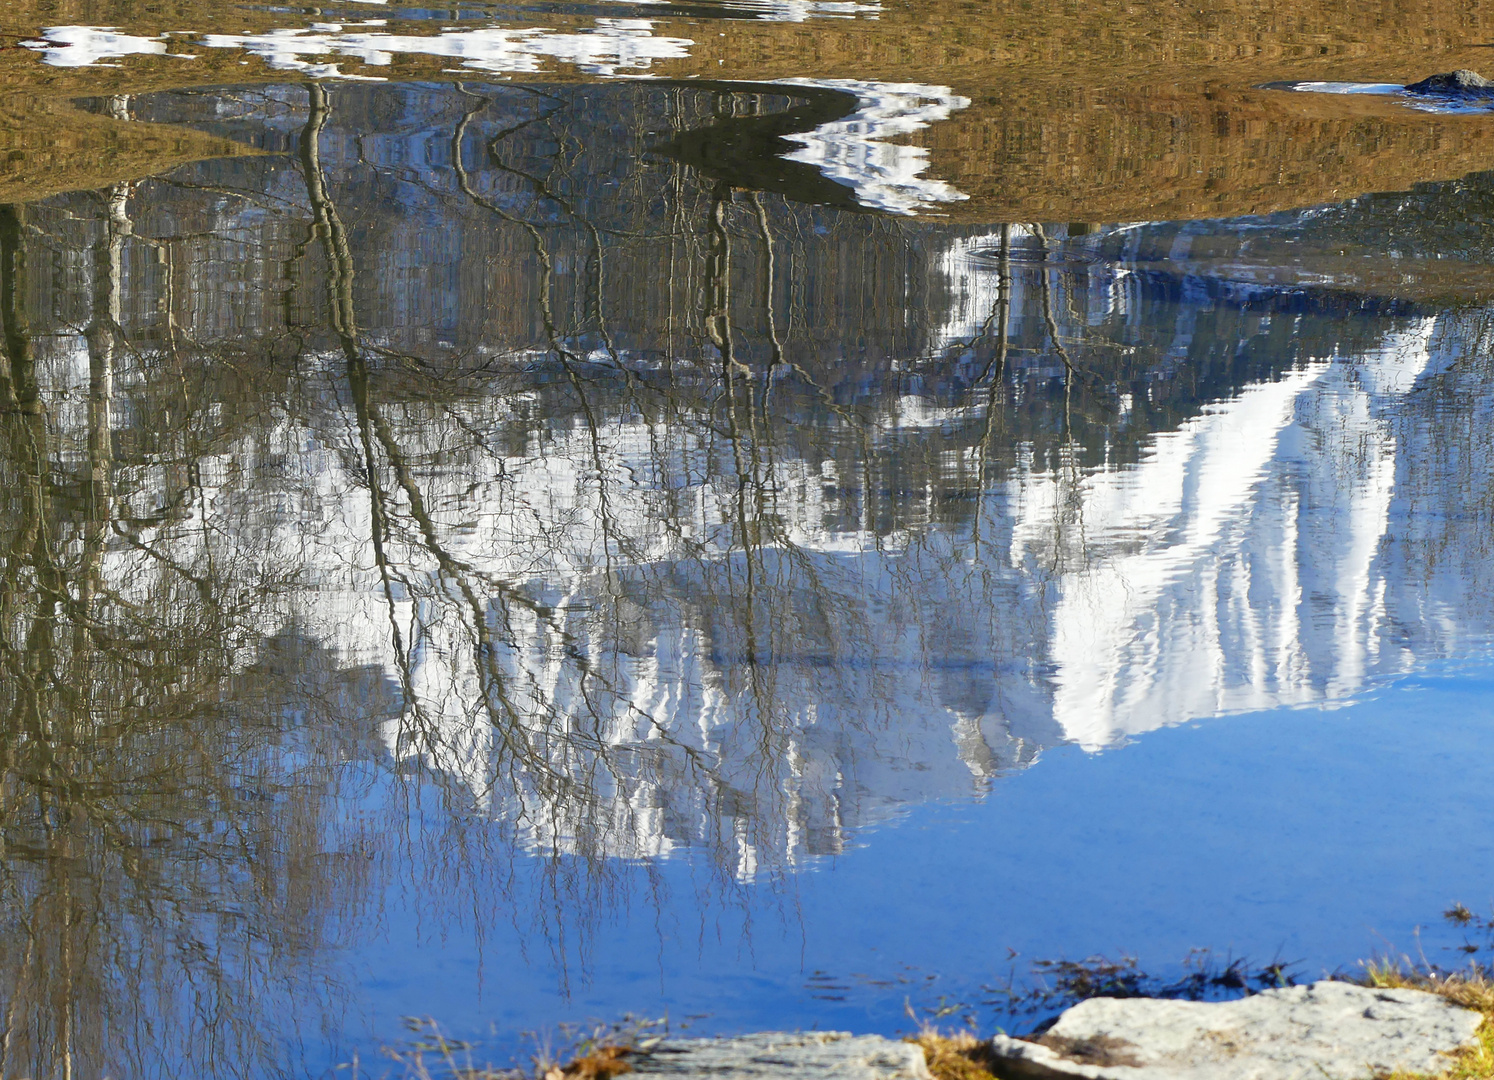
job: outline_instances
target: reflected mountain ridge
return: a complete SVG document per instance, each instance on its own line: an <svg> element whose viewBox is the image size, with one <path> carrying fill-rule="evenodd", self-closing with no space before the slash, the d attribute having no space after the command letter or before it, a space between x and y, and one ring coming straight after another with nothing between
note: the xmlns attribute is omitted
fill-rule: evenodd
<svg viewBox="0 0 1494 1080"><path fill-rule="evenodd" d="M1491 309L1384 298L1359 283L1240 271L1289 239L1328 251L1349 230L1403 230L1407 198L1433 223L1469 186L1292 215L1176 226L962 226L791 197L678 150L693 135L781 114L783 91L728 83L515 86L312 83L104 98L93 105L118 121L190 128L261 151L0 212L0 315L5 331L3 576L5 752L3 986L29 1013L7 1019L5 1053L46 1075L63 1059L151 1074L140 1018L162 1016L161 1040L187 1033L183 1055L269 1075L301 1033L256 1001L314 1000L329 1027L343 1006L334 957L372 907L386 851L416 840L359 801L431 799L454 824L449 866L494 889L486 904L580 909L577 932L611 865L699 857L722 892L832 858L914 804L978 796L1059 744L1105 750L1154 729L1232 712L1341 703L1388 677L1485 648L1494 615L1478 583L1489 555L1484 439ZM83 927L106 917L128 955L86 947ZM503 885L522 863L559 883Z"/></svg>
<svg viewBox="0 0 1494 1080"><path fill-rule="evenodd" d="M1208 574L1225 555L1220 550L1229 516L1248 512L1272 466L1271 449L1283 430L1306 423L1296 412L1318 393L1337 397L1351 390L1327 389L1349 365L1338 340L1325 340L1319 353L1280 358L1265 384L1241 383L1222 404L1210 406L1172 432L1142 434L1136 440L1137 464L1126 470L1095 473L1081 466L1072 430L1053 439L1042 457L1021 442L1003 448L1007 465L978 484L973 503L962 489L953 503L943 489L951 482L964 490L972 480L959 456L948 459L951 427L986 436L995 412L989 402L929 418L916 393L871 406L874 428L888 433L865 442L866 405L845 401L778 341L748 331L734 310L717 307L684 335L700 350L691 374L679 369L695 349L645 345L627 325L594 323L593 344L553 326L527 329L537 341L508 355L527 366L518 395L509 407L487 395L442 407L460 431L485 432L467 451L431 413L363 398L387 375L368 364L379 352L420 347L370 325L344 344L343 353L301 353L309 410L302 420L287 419L275 435L278 482L300 491L296 513L284 520L283 551L263 522L254 531L257 555L266 565L299 566L316 584L309 588L319 615L297 609L274 617L294 620L315 640L333 643L351 659L401 675L421 728L412 732L394 728L387 737L396 754L416 753L471 791L475 807L492 806L494 748L478 719L498 711L526 749L521 758L548 748L565 758L575 752L577 739L531 732L539 715L563 732L591 729L598 749L620 745L640 754L663 733L678 741L681 731L847 729L866 737L879 729L892 729L903 742L929 688L912 657L946 651L893 643L933 632L931 626L879 625L879 611L948 611L952 604L969 611L956 625L989 625L994 611L1024 630L1013 639L1009 628L993 627L964 651L987 658L975 668L953 665L978 684L949 690L958 701L1017 702L1010 717L999 708L964 718L944 703L929 716L930 759L959 723L987 724L974 757L998 764L1007 745L1020 764L1041 746L1072 739L1096 747L1145 729L1148 722L1122 718L1094 723L1108 711L1090 703L1074 710L1087 716L1089 728L1069 720L1063 694L1067 649L1132 669L1122 642L1136 630L1137 611L1114 614L1116 642L1067 645L1064 598L1125 591L1089 581L1078 569L1112 561L1104 553L1112 543L1131 546L1148 536L1161 536L1156 572L1163 591L1140 603L1154 621L1164 595L1204 593L1179 575L1203 558ZM1068 325L1071 319L1126 324L1131 302L1147 303L1147 279L1091 266L1085 271L1088 311L1073 312L1073 292L1057 301L1051 296L1055 274L1039 262L1009 260L1005 272L987 258L966 262L967 282L941 282L950 295L970 296L994 281L1009 327L996 348L1019 381L1002 388L1005 396L1038 393L1068 366L1086 370L1098 349L1082 342L1106 333ZM626 241L601 242L593 230L624 231L620 224L599 225L586 207L547 193L558 181L535 182L521 163L478 172L466 165L450 181L488 225L506 224L521 238L539 222L575 233L583 249L572 255L564 238L528 237L551 266L628 261ZM1235 705L1225 689L1201 693L1215 705L1141 709L1169 723L1227 709L1302 702L1352 693L1363 685L1363 673L1290 679L1291 663L1281 659L1266 676L1238 689L1247 696ZM1353 387L1374 384L1386 364L1398 371L1395 393L1410 389L1422 372L1436 370L1427 320L1405 319L1414 329L1355 348ZM766 396L784 397L788 379L795 382L804 407L821 414L816 441L846 445L841 452L797 457L796 448L777 448ZM346 250L325 257L348 293L327 309L334 322L351 325L357 307L381 309L380 302L356 304L356 233L341 231ZM583 311L628 308L574 280L580 274L550 274L551 305ZM707 274L725 246L747 241L727 226L728 203L714 191L702 239ZM624 649L596 625L595 611L626 600L644 644ZM1166 371L1171 354L1189 349L1196 328L1174 323L1154 342L1145 367L1152 378ZM935 467L917 434L921 428L945 443L943 470L954 476L897 477L907 456L924 459L912 475ZM958 319L952 324L932 328L922 352L949 355L953 342L976 338L979 328ZM369 177L376 185L396 180L393 196L375 200L326 192L330 205L409 205L397 177L375 166ZM730 756L710 737L676 750L684 774ZM1191 473L1209 474L1211 490L1231 492L1223 508L1194 507L1186 493ZM973 558L938 603L905 593L899 582L914 580L923 588ZM902 502L919 486L941 511L896 513L913 521L885 520L888 510L870 504ZM628 357L641 344L642 352L674 357L667 384L653 380ZM880 725L859 716L830 721L825 712L835 700L861 711L873 700L887 703ZM863 814L849 812L840 793L820 792L818 818L856 822ZM891 776L861 784L878 801L894 807L918 795L893 795L901 781ZM864 666L868 682L855 688L815 689L828 670L855 672ZM616 853L663 850L690 839L624 839ZM1149 506L1142 519L1097 517L1099 504ZM1135 409L1135 391L1111 393L1114 428ZM534 783L571 785L570 766L549 762ZM578 787L590 797L609 765L591 762L574 766L590 779ZM364 587L346 583L349 566L381 567ZM1271 314L1247 312L1241 304L1237 316L1269 335ZM1196 295L1176 312L1192 323L1209 313ZM727 397L708 364L728 351ZM888 479L868 477L866 454L885 459ZM1364 396L1360 404L1334 407L1373 413L1377 391L1356 390ZM256 457L244 445L225 455L241 470ZM612 777L625 804L634 802L633 778ZM725 296L733 282L704 283L707 302ZM753 223L750 212L735 228L748 233L766 222L770 241L774 223L769 217ZM487 671L456 664L475 649L486 657ZM679 781L638 781L671 794L691 787ZM339 144L333 130L318 131L319 154ZM597 835L598 825L561 826L560 834ZM1232 458L1239 469L1226 481L1212 462ZM326 539L314 549L295 556L306 532ZM512 177L523 181L489 197L486 185ZM1026 671L1023 656L1045 657L1047 672ZM760 670L771 671L772 692L751 687ZM1242 441L1261 449L1255 461L1238 461ZM861 749L862 760L891 762L897 755ZM1179 625L1193 625L1196 613L1177 611L1168 617ZM826 763L818 771L845 777L846 762ZM1292 630L1276 652L1304 648ZM1202 530L1180 547L1175 535L1178 528ZM365 490L379 470L390 470L379 490ZM745 306L766 315L749 284ZM226 220L209 227L215 233L243 232ZM366 640L347 640L347 627L367 628ZM674 813L680 819L710 820L697 809ZM1091 610L1079 620L1094 629L1105 629ZM1073 680L1094 687L1106 679L1083 674ZM1292 337L1299 348L1311 342L1299 325ZM349 107L357 115L361 91L349 90ZM469 113L463 138L479 142ZM999 764L974 768L977 777L999 772ZM743 788L717 773L709 784ZM839 625L824 624L829 609L842 613ZM757 366L784 368L763 378L752 370ZM244 531L240 525L211 531L228 537ZM744 702L752 702L746 716L726 718ZM1353 605L1352 589L1329 606ZM372 542L383 554L352 555ZM972 369L982 358L978 349L962 363ZM344 373L352 358L368 372ZM1277 698L1272 680L1292 684ZM362 434L352 440L348 409ZM484 482L479 477L488 468L502 479ZM550 359L537 370L532 359L550 352ZM1369 420L1360 440L1381 429ZM430 322L406 317L404 324L422 328ZM203 510L220 497L213 484ZM496 336L514 343L517 327ZM380 152L411 162L391 146ZM340 162L339 179L357 166ZM802 710L817 700L812 722ZM1072 422L1073 391L1064 400ZM739 609L733 618L722 624L721 613ZM806 640L822 643L804 656ZM1253 670L1263 662L1258 657L1242 665ZM757 260L768 254L759 236ZM295 183L294 171L281 171L282 178ZM1260 626L1239 631L1258 638ZM1174 364L1196 373L1199 364ZM545 801L540 790L524 798ZM332 561L317 565L319 551ZM1008 236L1012 249L1024 238ZM1341 472L1321 462L1313 468ZM787 851L781 837L771 847ZM470 278L454 266L454 278ZM595 809L586 799L579 812ZM990 487L997 474L1009 478Z"/></svg>

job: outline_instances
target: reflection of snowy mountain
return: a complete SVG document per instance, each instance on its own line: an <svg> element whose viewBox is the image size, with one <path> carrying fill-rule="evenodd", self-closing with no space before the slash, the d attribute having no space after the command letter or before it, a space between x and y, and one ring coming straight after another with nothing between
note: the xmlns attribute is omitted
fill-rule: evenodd
<svg viewBox="0 0 1494 1080"><path fill-rule="evenodd" d="M1049 625L1055 716L1066 736L1094 749L1161 725L1225 712L1331 700L1359 691L1379 664L1380 638L1386 625L1385 586L1376 558L1387 535L1397 446L1384 410L1433 362L1431 321L1418 333L1390 336L1379 354L1322 360L1269 383L1252 386L1175 431L1158 436L1140 464L1128 469L1065 477L1061 471L1028 474L1011 482L1018 510L1014 563L1059 569Z"/></svg>
<svg viewBox="0 0 1494 1080"><path fill-rule="evenodd" d="M1459 327L1428 320L1363 356L1327 358L1251 387L1151 441L1139 465L1097 470L1029 465L1008 476L966 523L879 533L846 521L834 493L851 478L790 456L745 472L702 417L532 426L532 397L475 401L446 414L414 406L387 406L377 492L369 492L360 441L333 361L317 382L329 389L308 423L289 419L203 463L201 496L189 516L140 537L182 566L233 565L246 581L278 575L292 585L259 606L257 633L275 634L285 622L402 684L407 709L382 729L395 756L420 759L463 789L474 806L512 820L539 846L644 857L703 842L731 844L744 874L765 854L835 851L846 829L874 821L906 802L959 793L1059 740L1099 748L1155 727L1232 710L1333 701L1417 660L1386 639L1407 614L1388 607L1411 583L1388 581L1380 553L1398 519L1391 509L1400 448L1391 411L1416 380L1460 346ZM106 572L147 591L160 566L137 548L116 548ZM504 454L481 448L528 426L527 442ZM374 502L390 522L376 554ZM1445 618L1465 636L1483 629L1459 625L1455 596Z"/></svg>
<svg viewBox="0 0 1494 1080"><path fill-rule="evenodd" d="M404 193L404 169L421 173L423 193L359 238L361 338L341 349L316 329L325 270L308 257L275 307L235 316L238 261L207 259L192 304L173 308L159 259L118 238L124 320L139 349L113 353L114 428L121 531L101 574L131 603L206 581L221 593L248 663L259 641L290 629L383 676L401 704L376 720L393 759L430 770L465 807L507 821L537 849L646 858L704 844L741 874L841 848L848 833L917 800L964 795L1062 741L1098 749L1162 726L1232 711L1339 701L1375 678L1482 641L1494 617L1473 586L1488 560L1475 487L1426 480L1483 445L1435 421L1457 361L1485 349L1483 312L1424 316L1136 272L1113 262L1033 258L1034 232L1010 232L1027 250L995 258L991 239L886 228L781 206L740 217L736 371L711 364L708 330L722 318L689 290L638 293L622 268L659 258L652 234L609 223L609 294L589 253L603 243L553 207L472 167L465 187L509 215L546 215L547 314L584 313L537 342L533 297L503 290L531 260L531 234L441 188L446 140L348 139L329 131L324 152L400 163L366 181ZM278 167L255 180L276 199L252 205L187 187L181 225L156 206L158 232L256 238L288 260L306 235L294 169ZM50 412L73 461L86 459L97 353L73 311L40 340ZM180 432L153 433L135 408L179 375L179 339L226 343L193 360L204 377L284 378L254 411L225 392ZM862 355L802 312L860 310L864 261L890 234L906 236L902 309L884 323L865 322ZM1073 364L1110 380L1106 410L1064 388L1060 343ZM748 241L773 229L796 239L792 260L756 260ZM290 359L277 364L231 351L247 328ZM474 292L435 291L450 307L426 318L437 273ZM695 336L661 343L665 313ZM779 323L753 305L786 295ZM685 237L680 278L701 270ZM427 103L398 98L422 124ZM85 278L107 261L69 262Z"/></svg>
<svg viewBox="0 0 1494 1080"><path fill-rule="evenodd" d="M337 649L348 665L378 665L403 686L408 710L383 728L392 752L420 759L461 784L474 805L519 821L538 844L643 856L708 839L717 817L740 818L743 854L763 842L785 850L834 851L844 829L873 821L906 802L969 790L972 780L1027 761L1049 734L1007 710L992 712L993 657L1020 652L980 610L1008 604L1008 581L962 598L959 583L979 580L952 551L907 550L921 538L885 538L826 524L837 512L823 494L835 475L793 460L752 478L754 498L771 491L781 529L744 552L737 527L742 491L701 432L618 421L594 432L579 424L536 438L518 454L491 456L472 446L453 452L451 432L420 412L391 417L401 453L411 461L442 459L414 476L423 511L392 483L382 491L393 527L374 553L371 492L361 478L357 436L331 402L313 427L288 422L204 465L202 495L192 517L141 535L149 548L172 551L178 565L232 564L248 580L279 575L294 584L259 605L260 632L271 635L285 623ZM970 617L951 629L916 608L889 619L886 608L909 605L913 567L946 577L917 586L917 597L970 607ZM157 568L139 549L120 549L109 566L110 577L149 589ZM461 426L493 433L521 419L482 400L461 411Z"/></svg>

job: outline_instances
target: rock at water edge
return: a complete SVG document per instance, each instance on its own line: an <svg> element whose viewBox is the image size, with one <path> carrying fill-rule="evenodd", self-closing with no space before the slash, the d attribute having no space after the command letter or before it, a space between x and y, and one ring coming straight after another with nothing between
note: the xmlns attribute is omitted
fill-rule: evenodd
<svg viewBox="0 0 1494 1080"><path fill-rule="evenodd" d="M763 1033L728 1039L682 1039L662 1041L645 1054L629 1058L635 1076L730 1080L931 1080L922 1050L915 1045L875 1036L856 1036L841 1032L809 1032L805 1033Z"/></svg>
<svg viewBox="0 0 1494 1080"><path fill-rule="evenodd" d="M1449 95L1453 96L1462 95L1482 97L1494 96L1494 83L1469 69L1460 69L1453 72L1433 75L1418 82L1406 85L1404 89L1411 93Z"/></svg>
<svg viewBox="0 0 1494 1080"><path fill-rule="evenodd" d="M1368 988L1344 982L1321 981L1310 986L1272 990L1235 1001L1214 1003L1140 999L1095 998L1068 1009L1038 1043L997 1036L991 1044L1006 1073L1015 1078L1084 1078L1088 1080L1364 1080L1398 1070L1436 1073L1448 1065L1446 1054L1470 1043L1482 1021L1481 1015L1425 991Z"/></svg>

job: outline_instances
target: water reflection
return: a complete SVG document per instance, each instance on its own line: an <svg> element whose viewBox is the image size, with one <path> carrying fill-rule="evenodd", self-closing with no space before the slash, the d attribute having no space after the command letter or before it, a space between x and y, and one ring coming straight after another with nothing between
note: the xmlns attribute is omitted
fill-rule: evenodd
<svg viewBox="0 0 1494 1080"><path fill-rule="evenodd" d="M924 800L975 795L1062 742L1101 749L1151 729L1236 710L1340 701L1379 677L1479 647L1494 615L1477 586L1489 553L1484 439L1488 309L1379 300L1361 291L1226 272L1263 245L1396 216L1384 206L1186 228L966 227L866 213L694 167L690 136L783 110L764 87L641 83L609 86L296 85L114 97L96 106L118 122L185 125L265 151L0 212L0 315L4 322L4 737L5 1071L149 1074L173 1056L253 1072L280 1069L304 1028L340 1023L335 949L358 934L386 851L410 842L442 848L495 912L525 896L548 946L585 923L613 862L691 854L720 873L712 888L778 875L844 850L861 830ZM416 808L434 790L451 828L359 809L374 790Z"/></svg>
<svg viewBox="0 0 1494 1080"><path fill-rule="evenodd" d="M947 214L961 221L1122 221L1214 217L1297 208L1464 175L1488 163L1490 129L1479 115L1425 115L1385 95L1289 94L1262 87L1274 83L1348 85L1347 79L1401 85L1431 72L1482 65L1493 20L1482 1L1451 6L1441 0L1383 0L1372 17L1347 25L1331 2L1223 2L1202 13L1161 2L1082 11L1039 5L992 12L945 0L875 4L726 2L466 3L455 9L403 2L295 6L178 0L142 6L114 0L12 0L0 14L0 67L10 88L40 94L60 113L67 97L308 77L367 80L529 79L548 83L655 78L856 89L861 131L825 130L799 151L829 167L822 145L856 133L853 157L896 156L899 176L912 163L926 191L902 208ZM98 168L47 178L44 147L6 132L30 158L31 193L84 189L149 170ZM112 136L148 156L140 135L105 126Z"/></svg>
<svg viewBox="0 0 1494 1080"><path fill-rule="evenodd" d="M71 253L81 323L61 349L27 315L37 270L29 212L11 204L0 209L0 300L8 365L0 386L3 409L3 555L0 559L4 723L0 877L5 898L0 967L5 1002L0 1071L7 1075L156 1075L166 1062L231 1063L235 1072L275 1068L299 1029L330 1005L320 971L332 924L362 903L367 835L325 796L338 790L339 762L357 750L357 731L287 723L275 706L288 695L277 669L286 658L284 635L256 635L242 622L244 595L277 587L248 566L216 562L171 540L194 493L203 446L224 433L195 420L183 369L164 379L132 351L124 334L126 249L149 244L133 234L127 190L120 186L91 200L89 233ZM344 667L337 681L349 713L375 704L358 685L377 674ZM292 998L307 1012L260 1011L260 1005Z"/></svg>

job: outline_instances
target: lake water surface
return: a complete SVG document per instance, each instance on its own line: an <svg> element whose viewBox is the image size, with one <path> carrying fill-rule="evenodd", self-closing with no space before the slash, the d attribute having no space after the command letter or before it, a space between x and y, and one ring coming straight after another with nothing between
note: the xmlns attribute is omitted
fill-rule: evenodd
<svg viewBox="0 0 1494 1080"><path fill-rule="evenodd" d="M402 1075L381 1053L416 1015L505 1062L568 1024L638 1015L706 1034L805 1026L902 1033L930 1014L1008 1027L1041 1019L1012 1000L1054 981L1044 962L1107 957L1169 982L1233 963L1303 979L1388 953L1448 967L1490 956L1490 943L1440 913L1494 910L1494 176L1494 114L1409 108L1394 86L1489 58L1494 3L1262 4L990 7L940 0L274 5L195 0L15 0L0 18L0 1077L353 1076ZM1280 83L1377 92L1289 92Z"/></svg>

